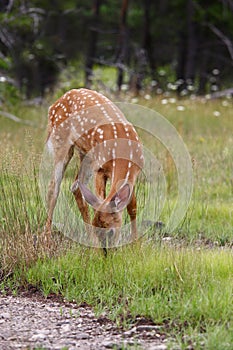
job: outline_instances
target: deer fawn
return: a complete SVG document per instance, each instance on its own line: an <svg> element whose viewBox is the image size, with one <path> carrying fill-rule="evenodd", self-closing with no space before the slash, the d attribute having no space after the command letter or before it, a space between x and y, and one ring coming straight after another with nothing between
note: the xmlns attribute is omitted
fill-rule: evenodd
<svg viewBox="0 0 233 350"><path fill-rule="evenodd" d="M130 218L132 239L137 239L136 222L136 199L134 189L136 179L143 165L143 158L142 147L137 134L132 124L128 122L118 107L103 95L94 91L82 88L68 91L49 108L49 113L47 146L50 153L53 157L54 167L47 195L48 207L48 216L46 224L46 234L50 237L53 213L59 193L61 182L66 168L74 152L75 147L78 151L81 163L80 169L71 188L84 222L93 226L93 244L99 246L99 242L104 239L104 234L110 234L118 240L121 225L123 210L126 206ZM94 173L96 195L89 190L87 185L91 172ZM94 219L90 223L90 214L88 208L89 203L94 209ZM108 179L110 183L110 190L106 194L106 185Z"/></svg>

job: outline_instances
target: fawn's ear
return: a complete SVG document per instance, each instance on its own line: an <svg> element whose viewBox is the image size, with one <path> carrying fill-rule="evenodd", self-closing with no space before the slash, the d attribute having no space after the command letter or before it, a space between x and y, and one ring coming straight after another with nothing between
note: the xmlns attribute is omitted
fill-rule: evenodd
<svg viewBox="0 0 233 350"><path fill-rule="evenodd" d="M80 182L78 181L80 180L77 180L72 184L71 188L71 192L75 193L77 190L79 188L83 197L84 197L85 201L93 207L95 208L99 207L100 204L102 204L102 201L90 191L86 185Z"/></svg>
<svg viewBox="0 0 233 350"><path fill-rule="evenodd" d="M124 208L128 203L131 196L131 192L130 185L128 184L126 184L122 186L112 198L110 202L111 203L111 207L117 210L118 211L123 210Z"/></svg>

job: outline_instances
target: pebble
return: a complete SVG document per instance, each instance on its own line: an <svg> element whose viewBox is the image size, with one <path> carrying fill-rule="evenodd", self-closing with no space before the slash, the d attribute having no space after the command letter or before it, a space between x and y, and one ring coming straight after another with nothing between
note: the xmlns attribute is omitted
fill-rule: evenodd
<svg viewBox="0 0 233 350"><path fill-rule="evenodd" d="M138 325L136 328L137 331L156 331L156 332L160 330L161 330L161 326L155 325Z"/></svg>
<svg viewBox="0 0 233 350"><path fill-rule="evenodd" d="M125 332L121 330L111 321L104 315L98 318L94 315L93 311L89 306L79 307L74 303L51 302L51 300L46 300L41 301L40 299L20 296L19 297L0 295L0 349L8 350L31 349L39 348L49 350L60 350L64 349L71 350L96 350L113 349L121 350L127 348L141 350L167 350L166 346L164 336L160 336L160 327L148 325L138 326L134 326L129 330Z"/></svg>

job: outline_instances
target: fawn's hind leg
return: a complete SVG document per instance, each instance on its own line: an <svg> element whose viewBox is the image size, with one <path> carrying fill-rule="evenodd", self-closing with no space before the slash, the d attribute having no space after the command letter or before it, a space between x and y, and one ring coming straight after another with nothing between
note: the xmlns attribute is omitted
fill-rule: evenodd
<svg viewBox="0 0 233 350"><path fill-rule="evenodd" d="M60 152L54 153L54 164L51 178L48 190L47 197L47 209L48 207L47 219L45 227L45 233L48 239L51 235L51 229L54 209L56 205L58 196L59 195L61 183L64 175L64 173L69 162L73 155L73 147L71 146L68 148L62 148L62 153L60 147Z"/></svg>

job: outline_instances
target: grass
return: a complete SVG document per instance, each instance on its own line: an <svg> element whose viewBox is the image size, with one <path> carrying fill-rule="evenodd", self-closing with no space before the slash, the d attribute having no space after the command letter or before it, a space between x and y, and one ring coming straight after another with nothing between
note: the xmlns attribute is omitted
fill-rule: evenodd
<svg viewBox="0 0 233 350"><path fill-rule="evenodd" d="M142 99L138 102L155 109L173 123L186 143L192 159L194 175L194 192L187 214L178 228L169 236L161 229L152 228L148 234L142 241L141 246L131 245L110 252L107 259L100 254L66 239L59 234L55 234L54 243L49 251L40 246L35 249L35 239L43 230L46 214L40 195L38 184L39 166L45 138L47 104L37 108L23 105L11 106L8 111L23 119L33 120L40 128L29 127L1 118L0 141L1 152L0 159L0 263L1 291L11 288L16 294L18 288L30 284L37 286L45 296L52 292L61 294L68 300L74 300L78 303L85 302L93 306L97 314L106 311L114 321L126 327L135 323L138 315L145 317L162 326L163 331L169 336L169 345L171 349L231 349L233 342L233 258L232 254L233 232L233 206L232 201L233 189L232 166L233 162L232 109L232 101L201 101L183 100L164 103L161 98ZM156 145L159 161L163 166L168 186L168 197L160 218L165 223L177 196L176 170L162 145ZM138 196L142 197L142 191L149 192L142 181ZM181 105L185 108L182 111L176 108Z"/></svg>
<svg viewBox="0 0 233 350"><path fill-rule="evenodd" d="M80 247L75 248L55 259L40 259L32 266L18 275L18 280L38 286L45 295L52 293L61 294L67 300L74 300L79 303L85 302L94 307L97 314L106 311L110 318L119 324L127 327L133 324L138 316L142 316L158 324L163 326L162 331L170 335L174 343L180 343L183 349L191 341L195 349L208 348L213 342L208 332L218 331L217 344L225 344L223 349L231 349L232 343L233 317L233 306L232 302L233 284L232 276L233 266L232 252L225 250L197 250L190 248L175 249L174 247L158 246L151 244L145 244L140 248L136 246L123 248L109 254L107 259L97 253Z"/></svg>

